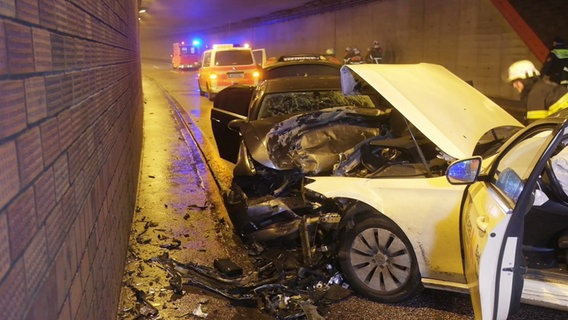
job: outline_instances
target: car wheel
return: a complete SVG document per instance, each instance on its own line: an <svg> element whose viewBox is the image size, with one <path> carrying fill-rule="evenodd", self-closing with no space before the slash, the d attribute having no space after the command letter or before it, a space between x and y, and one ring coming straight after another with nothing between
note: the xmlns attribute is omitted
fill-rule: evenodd
<svg viewBox="0 0 568 320"><path fill-rule="evenodd" d="M374 215L361 220L351 228L347 228L340 243L338 258L341 270L347 281L355 291L378 302L398 302L406 299L418 293L422 288L418 266L415 255L409 240L398 226L386 218Z"/></svg>

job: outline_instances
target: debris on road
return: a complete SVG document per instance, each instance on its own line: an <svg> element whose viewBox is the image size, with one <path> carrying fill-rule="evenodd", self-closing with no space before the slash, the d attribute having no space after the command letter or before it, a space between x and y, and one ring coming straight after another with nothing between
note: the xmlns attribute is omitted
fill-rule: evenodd
<svg viewBox="0 0 568 320"><path fill-rule="evenodd" d="M274 261L263 258L257 258L257 270L243 275L243 270L227 258L214 260L214 268L190 263L184 263L174 260L166 253L152 259L147 263L159 263L171 278L170 283L177 283L171 287L179 293L184 291L180 289L180 284L200 287L229 299L233 303L238 305L257 306L261 311L278 319L324 319L329 306L333 303L344 299L352 294L341 275L333 266L327 264L317 268L307 268L300 265L291 265L289 259L281 259L285 256L289 257L296 252L283 252L277 255L281 261Z"/></svg>

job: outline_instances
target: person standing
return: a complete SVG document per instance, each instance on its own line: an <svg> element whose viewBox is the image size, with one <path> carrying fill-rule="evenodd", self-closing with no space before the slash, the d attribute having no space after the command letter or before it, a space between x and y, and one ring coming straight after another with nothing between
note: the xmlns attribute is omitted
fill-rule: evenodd
<svg viewBox="0 0 568 320"><path fill-rule="evenodd" d="M379 44L379 42L375 40L372 45L372 46L368 51L365 57L365 62L368 63L374 63L379 64L382 62L383 50Z"/></svg>
<svg viewBox="0 0 568 320"><path fill-rule="evenodd" d="M354 54L353 51L354 50L350 47L346 47L344 51L345 52L344 55L343 60L344 64L349 64L350 61Z"/></svg>
<svg viewBox="0 0 568 320"><path fill-rule="evenodd" d="M363 61L360 50L356 47L353 48L347 47L345 51L346 51L346 55L344 57L344 64L359 64L363 62Z"/></svg>
<svg viewBox="0 0 568 320"><path fill-rule="evenodd" d="M508 80L520 95L521 104L527 109L525 118L528 123L538 119L544 118L563 109L568 107L568 88L553 82L542 79L539 72L531 61L527 60L521 60L511 64L508 70Z"/></svg>
<svg viewBox="0 0 568 320"><path fill-rule="evenodd" d="M543 78L557 83L568 87L568 47L562 38L556 37L553 41L552 47L541 69L541 74Z"/></svg>

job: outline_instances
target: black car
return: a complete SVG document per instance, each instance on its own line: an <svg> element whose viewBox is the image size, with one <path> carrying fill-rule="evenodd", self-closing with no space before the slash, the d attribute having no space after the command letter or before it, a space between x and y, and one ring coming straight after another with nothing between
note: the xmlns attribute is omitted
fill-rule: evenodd
<svg viewBox="0 0 568 320"><path fill-rule="evenodd" d="M371 95L343 96L341 89L341 81L339 76L314 76L312 77L287 77L265 80L257 86L234 85L222 90L215 99L211 114L212 129L218 148L221 157L231 162L236 163L242 136L251 141L260 141L264 139L259 130L269 129L275 124L295 115L330 108L348 106L371 109L373 113L377 112L379 101L378 97ZM247 148L254 148L250 152L256 153L264 152L260 146L250 143ZM253 138L249 131L246 135L242 130L254 130L259 132L258 136ZM261 156L259 161L264 162Z"/></svg>

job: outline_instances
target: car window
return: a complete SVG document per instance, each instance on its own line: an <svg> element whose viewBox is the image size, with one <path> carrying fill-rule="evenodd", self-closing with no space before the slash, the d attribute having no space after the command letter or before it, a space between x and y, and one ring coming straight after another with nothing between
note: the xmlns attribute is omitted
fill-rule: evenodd
<svg viewBox="0 0 568 320"><path fill-rule="evenodd" d="M534 163L535 156L540 154L539 149L545 144L547 139L551 134L552 130L546 130L528 137L520 141L510 149L507 152L499 162L493 181L495 186L515 204L523 188L524 183L532 171Z"/></svg>
<svg viewBox="0 0 568 320"><path fill-rule="evenodd" d="M259 111L259 119L283 115L300 113L314 111L329 108L343 106L353 106L367 108L376 108L370 97L365 95L345 96L339 91L305 91L303 92L290 92L269 94L265 95L261 103Z"/></svg>
<svg viewBox="0 0 568 320"><path fill-rule="evenodd" d="M211 52L205 52L204 55L202 65L205 66L210 66L211 56Z"/></svg>
<svg viewBox="0 0 568 320"><path fill-rule="evenodd" d="M234 85L223 90L217 95L214 101L214 108L223 110L246 117L248 112L249 106L252 96L254 90L254 86L248 86Z"/></svg>
<svg viewBox="0 0 568 320"><path fill-rule="evenodd" d="M492 129L483 135L477 144L474 150L473 155L478 155L485 159L490 157L511 137L517 132L521 129L521 127L501 126Z"/></svg>
<svg viewBox="0 0 568 320"><path fill-rule="evenodd" d="M248 65L253 64L253 60L251 52L247 50L227 50L225 51L217 51L215 55L215 66L221 66L242 65Z"/></svg>

